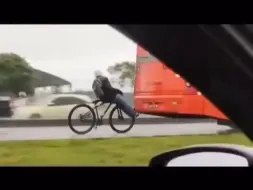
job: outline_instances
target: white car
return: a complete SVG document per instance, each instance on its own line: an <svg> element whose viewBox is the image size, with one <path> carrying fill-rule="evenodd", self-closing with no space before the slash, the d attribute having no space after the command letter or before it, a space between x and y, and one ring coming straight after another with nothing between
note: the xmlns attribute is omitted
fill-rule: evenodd
<svg viewBox="0 0 253 190"><path fill-rule="evenodd" d="M25 106L17 107L15 110L12 118L15 119L67 119L68 115L70 111L75 105L80 104L91 104L92 101L90 97L85 95L67 94L56 94L54 95L50 95L44 98L42 98L33 102L27 103L29 104Z"/></svg>

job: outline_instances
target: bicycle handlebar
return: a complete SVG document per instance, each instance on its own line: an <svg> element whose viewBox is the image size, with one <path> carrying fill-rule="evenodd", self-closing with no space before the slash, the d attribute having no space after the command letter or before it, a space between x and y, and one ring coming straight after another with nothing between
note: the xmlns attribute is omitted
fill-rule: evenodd
<svg viewBox="0 0 253 190"><path fill-rule="evenodd" d="M97 104L100 102L102 102L102 101L98 99L91 102L96 105Z"/></svg>

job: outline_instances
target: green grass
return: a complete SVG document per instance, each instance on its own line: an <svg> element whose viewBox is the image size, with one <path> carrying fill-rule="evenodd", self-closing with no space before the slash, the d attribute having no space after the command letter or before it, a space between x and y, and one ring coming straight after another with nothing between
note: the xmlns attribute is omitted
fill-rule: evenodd
<svg viewBox="0 0 253 190"><path fill-rule="evenodd" d="M118 139L84 140L67 140L33 141L24 141L20 142L16 141L8 142L0 142L0 165L23 165L27 166L34 165L38 165L42 166L49 165L53 165L92 166L147 166L149 161L154 155L173 149L188 145L206 143L232 143L248 145L252 145L252 143L244 136L240 134L233 134L229 135L213 135L191 136L158 137L142 138L124 138Z"/></svg>

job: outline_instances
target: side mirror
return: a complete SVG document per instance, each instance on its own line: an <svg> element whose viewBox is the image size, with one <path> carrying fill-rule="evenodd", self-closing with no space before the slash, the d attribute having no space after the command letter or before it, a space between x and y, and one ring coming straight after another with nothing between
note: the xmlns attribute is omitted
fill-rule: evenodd
<svg viewBox="0 0 253 190"><path fill-rule="evenodd" d="M149 166L152 167L211 167L246 167L253 166L253 148L244 146L227 144L214 144L212 145L205 145L185 147L181 149L173 150L156 156L151 159Z"/></svg>
<svg viewBox="0 0 253 190"><path fill-rule="evenodd" d="M55 104L51 102L51 103L48 104L48 106L55 106Z"/></svg>

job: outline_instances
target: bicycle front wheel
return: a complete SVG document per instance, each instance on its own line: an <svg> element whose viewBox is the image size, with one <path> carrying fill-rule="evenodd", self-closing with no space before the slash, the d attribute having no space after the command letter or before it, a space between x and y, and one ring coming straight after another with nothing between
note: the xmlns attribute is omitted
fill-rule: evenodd
<svg viewBox="0 0 253 190"><path fill-rule="evenodd" d="M134 125L135 121L135 118L132 118L123 113L123 111L119 108L116 105L111 111L109 117L109 122L111 129L118 133L125 133L131 130Z"/></svg>
<svg viewBox="0 0 253 190"><path fill-rule="evenodd" d="M71 130L75 133L81 135L85 134L91 131L94 126L95 126L96 120L96 116L94 111L90 106L85 104L80 104L82 105L77 105L71 109L71 110L68 116L68 124Z"/></svg>

